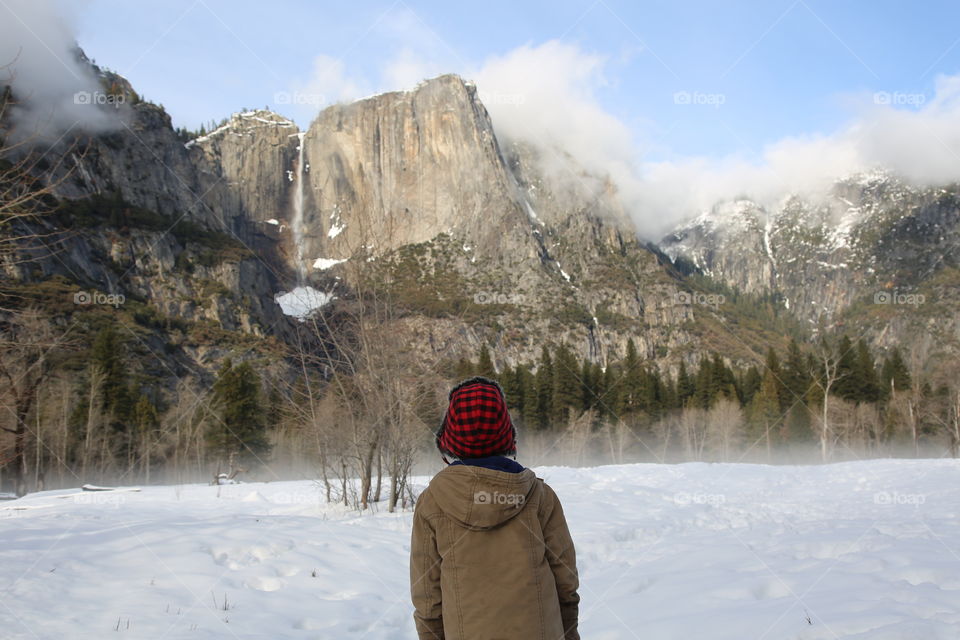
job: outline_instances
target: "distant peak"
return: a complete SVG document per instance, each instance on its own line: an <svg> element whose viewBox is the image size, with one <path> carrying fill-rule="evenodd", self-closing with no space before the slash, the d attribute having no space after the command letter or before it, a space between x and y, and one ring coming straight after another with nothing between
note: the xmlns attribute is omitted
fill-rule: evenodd
<svg viewBox="0 0 960 640"><path fill-rule="evenodd" d="M468 90L474 89L475 85L472 82L463 80L458 74L451 73L447 73L422 80L416 84L413 88L407 89L392 90L379 92L342 103L340 106L347 106L368 101L403 95L415 94L424 90L436 89L446 85L454 87L461 87Z"/></svg>
<svg viewBox="0 0 960 640"><path fill-rule="evenodd" d="M265 109L256 109L256 110L233 113L226 122L207 134L188 141L184 146L189 148L198 143L202 143L236 129L247 129L265 126L276 126L298 128L295 123L272 111Z"/></svg>

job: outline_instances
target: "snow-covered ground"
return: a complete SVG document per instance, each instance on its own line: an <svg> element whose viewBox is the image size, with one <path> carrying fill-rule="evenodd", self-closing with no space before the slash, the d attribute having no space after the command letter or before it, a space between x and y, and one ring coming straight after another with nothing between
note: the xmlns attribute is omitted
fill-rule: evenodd
<svg viewBox="0 0 960 640"><path fill-rule="evenodd" d="M892 461L886 460L803 467L707 464L613 466L584 469L538 468L562 499L577 547L582 584L581 630L585 640L639 639L802 639L927 640L960 638L960 464L951 460ZM407 575L410 513L361 515L321 503L317 485L307 481L225 486L144 487L140 492L81 493L77 490L51 491L0 504L0 637L29 639L122 637L158 639L257 638L414 638Z"/></svg>

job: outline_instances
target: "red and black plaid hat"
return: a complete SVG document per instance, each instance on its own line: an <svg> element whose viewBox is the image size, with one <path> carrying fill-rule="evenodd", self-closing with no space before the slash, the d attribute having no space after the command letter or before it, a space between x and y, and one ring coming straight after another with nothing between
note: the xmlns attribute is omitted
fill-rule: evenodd
<svg viewBox="0 0 960 640"><path fill-rule="evenodd" d="M454 387L449 394L449 406L436 439L438 449L443 453L449 453L458 458L476 458L497 455L511 455L516 453L515 432L506 405L502 389L496 382L484 377L475 377L463 381Z"/></svg>

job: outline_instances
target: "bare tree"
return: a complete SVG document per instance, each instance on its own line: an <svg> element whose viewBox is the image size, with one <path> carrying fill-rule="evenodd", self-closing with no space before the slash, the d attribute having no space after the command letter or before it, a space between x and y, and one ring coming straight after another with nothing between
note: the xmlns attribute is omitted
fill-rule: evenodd
<svg viewBox="0 0 960 640"><path fill-rule="evenodd" d="M40 386L50 375L56 358L70 346L70 330L60 331L53 329L45 317L36 308L14 313L0 330L0 377L3 381L0 391L4 410L12 425L3 427L4 431L12 435L14 440L12 462L14 469L15 492L19 495L26 494L28 436L32 431L28 422L31 413L34 409Z"/></svg>
<svg viewBox="0 0 960 640"><path fill-rule="evenodd" d="M706 411L698 407L687 406L682 409L679 418L679 427L687 459L692 460L702 460L707 438L707 426Z"/></svg>
<svg viewBox="0 0 960 640"><path fill-rule="evenodd" d="M633 437L633 433L624 420L610 420L604 426L603 431L608 447L610 461L615 464L622 464L624 461L624 453L626 449Z"/></svg>
<svg viewBox="0 0 960 640"><path fill-rule="evenodd" d="M949 440L949 450L952 457L957 458L960 451L960 389L954 389L951 394L947 420L945 426Z"/></svg>
<svg viewBox="0 0 960 640"><path fill-rule="evenodd" d="M336 290L337 299L311 315L301 325L301 338L293 356L299 370L296 379L289 382L283 394L294 401L296 420L305 425L304 434L312 434L326 495L365 509L380 498L385 479L389 488L388 509L393 510L411 496L407 479L420 446L432 431L422 415L440 410L434 405L443 382L437 371L440 359L453 355L441 350L432 353L423 345L405 343L397 337L412 328L406 322L415 315L405 312L395 290L389 253L371 260L369 246L382 245L392 230L378 227L377 231L357 229L355 246L349 252L350 258L339 267L343 276Z"/></svg>
<svg viewBox="0 0 960 640"><path fill-rule="evenodd" d="M854 407L852 426L852 430L848 437L850 441L850 445L858 448L867 454L873 454L883 445L884 437L880 412L875 403L861 402Z"/></svg>
<svg viewBox="0 0 960 640"><path fill-rule="evenodd" d="M821 414L813 420L820 448L821 460L826 463L830 458L837 437L830 421L830 395L835 385L842 375L839 368L841 356L825 337L820 342L816 354L817 358L811 372L811 378L814 385L819 391L821 395Z"/></svg>
<svg viewBox="0 0 960 640"><path fill-rule="evenodd" d="M563 458L571 465L583 464L588 454L588 448L591 438L591 429L596 417L594 409L581 412L570 409L568 413L567 425L560 437L560 451Z"/></svg>
<svg viewBox="0 0 960 640"><path fill-rule="evenodd" d="M911 385L899 399L902 405L913 444L915 457L920 457L920 448L921 426L927 416L926 405L924 401L923 382L933 346L933 339L929 332L925 332L912 342L908 353L907 364L911 374Z"/></svg>
<svg viewBox="0 0 960 640"><path fill-rule="evenodd" d="M197 381L191 378L181 378L177 383L170 406L160 419L159 433L154 449L168 465L175 479L179 483L192 479L199 479L207 475L206 442L205 434L209 418L209 410L205 398L205 392Z"/></svg>
<svg viewBox="0 0 960 640"><path fill-rule="evenodd" d="M710 451L719 456L720 460L725 462L729 460L742 443L744 432L744 424L743 413L738 402L727 398L720 398L708 411L706 417L706 442Z"/></svg>
<svg viewBox="0 0 960 640"><path fill-rule="evenodd" d="M679 422L676 413L671 412L654 422L652 426L652 431L654 436L659 443L660 453L651 451L656 459L661 462L665 461L671 445L674 435L680 431Z"/></svg>
<svg viewBox="0 0 960 640"><path fill-rule="evenodd" d="M943 393L935 394L934 398L927 399L928 403L933 402L935 406L928 409L925 413L930 420L945 437L947 450L952 457L956 458L960 453L960 386L957 382L957 373L955 363L952 359L945 362L946 366L942 367L935 371L935 378L931 381L936 388L941 389Z"/></svg>

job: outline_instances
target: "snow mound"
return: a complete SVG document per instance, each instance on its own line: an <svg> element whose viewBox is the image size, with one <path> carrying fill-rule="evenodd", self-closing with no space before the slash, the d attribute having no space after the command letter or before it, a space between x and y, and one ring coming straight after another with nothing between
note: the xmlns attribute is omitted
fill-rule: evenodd
<svg viewBox="0 0 960 640"><path fill-rule="evenodd" d="M313 264L313 268L317 270L325 270L338 264L342 263L346 261L346 259L321 258L316 259Z"/></svg>
<svg viewBox="0 0 960 640"><path fill-rule="evenodd" d="M327 304L334 298L333 294L320 291L310 286L299 286L290 291L276 294L274 298L284 314L303 320L316 310Z"/></svg>

